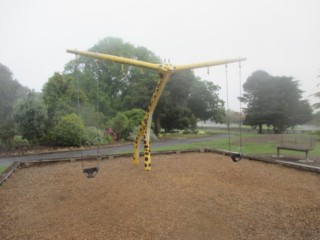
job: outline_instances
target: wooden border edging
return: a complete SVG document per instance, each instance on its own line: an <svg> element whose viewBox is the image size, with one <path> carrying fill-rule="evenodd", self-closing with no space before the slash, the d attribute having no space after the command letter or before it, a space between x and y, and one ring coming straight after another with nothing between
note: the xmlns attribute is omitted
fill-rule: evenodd
<svg viewBox="0 0 320 240"><path fill-rule="evenodd" d="M293 168L300 170L309 171L313 172L320 173L320 167L303 164L299 163L291 162L280 160L273 159L262 157L247 155L244 156L244 157L250 160L262 161L268 163L272 163L288 167Z"/></svg>
<svg viewBox="0 0 320 240"><path fill-rule="evenodd" d="M20 167L28 167L36 164L43 163L69 162L79 161L96 160L97 156L87 156L82 158L77 157L75 158L65 158L49 159L45 159L33 161L29 161L15 162L8 167L4 173L0 174L0 187L4 181L6 181L15 170ZM320 173L320 167L312 166L305 164L290 162L281 160L277 160L269 158L259 156L247 155L243 155L244 160L245 159L259 161L276 164L297 169L300 170L309 171L313 172ZM206 152L219 154L226 155L230 155L232 154L228 151L215 149L205 148L198 149L178 150L153 152L153 155L178 154L197 152L201 153ZM103 160L111 159L121 157L132 157L132 153L118 153L120 154L115 154L99 156ZM143 153L139 154L143 156Z"/></svg>
<svg viewBox="0 0 320 240"><path fill-rule="evenodd" d="M8 167L0 176L0 186L1 186L3 182L7 180L14 171L20 166L20 162L15 161L15 162Z"/></svg>
<svg viewBox="0 0 320 240"><path fill-rule="evenodd" d="M320 167L312 166L304 164L289 162L281 160L277 160L270 158L258 156L248 155L243 154L243 158L250 160L262 161L267 163L271 163L294 168L302 170L315 172L320 173ZM153 152L153 155L175 154L179 154L195 152L208 152L220 154L225 155L230 155L230 151L207 148L202 148L200 149L198 148L196 149L181 150L161 151ZM55 159L45 160L29 161L21 162L21 166L25 166L27 167L30 165L40 163L49 163L65 161L77 161L97 159L97 156L87 156L82 158L67 158ZM117 154L106 155L100 156L101 160L111 159L121 157L132 157L132 153L121 153ZM144 153L140 153L141 157Z"/></svg>
<svg viewBox="0 0 320 240"><path fill-rule="evenodd" d="M247 155L243 155L243 158L250 160L261 161L268 163L271 163L280 165L297 169L301 170L314 172L319 173L320 173L320 167L304 164L279 160L263 157L259 156ZM206 152L212 152L221 154L225 155L229 155L231 154L227 151L212 149L205 149Z"/></svg>

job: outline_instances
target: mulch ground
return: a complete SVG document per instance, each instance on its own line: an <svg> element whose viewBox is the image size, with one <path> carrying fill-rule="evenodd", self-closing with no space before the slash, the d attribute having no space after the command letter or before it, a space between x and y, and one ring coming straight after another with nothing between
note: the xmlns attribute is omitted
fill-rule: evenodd
<svg viewBox="0 0 320 240"><path fill-rule="evenodd" d="M181 239L185 240L208 239L320 239L320 175L271 164L246 160L234 163L227 157L210 153L190 153L186 154L152 156L153 169L149 173L143 170L143 162L136 168L130 158L117 158L101 162L101 169L96 178L88 179L81 173L81 163L61 163L35 166L18 170L0 188L0 239L153 239Z"/></svg>

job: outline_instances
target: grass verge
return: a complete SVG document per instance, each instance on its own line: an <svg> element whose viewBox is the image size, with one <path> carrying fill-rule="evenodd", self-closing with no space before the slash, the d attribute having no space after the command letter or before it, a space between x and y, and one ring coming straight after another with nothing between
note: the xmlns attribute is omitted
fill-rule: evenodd
<svg viewBox="0 0 320 240"><path fill-rule="evenodd" d="M262 135L246 133L242 134L242 146L240 150L239 137L238 133L231 133L230 138L230 150L229 147L229 138L224 139L214 140L180 144L172 146L164 147L153 148L153 151L161 151L184 150L198 148L210 148L235 152L240 152L241 150L244 154L251 155L276 155L276 145L279 143L280 135ZM304 152L298 152L286 150L281 150L281 155L287 155L301 157L305 157ZM320 156L320 142L316 141L314 149L310 151L309 156L314 157ZM310 135L303 135L303 137L310 137Z"/></svg>
<svg viewBox="0 0 320 240"><path fill-rule="evenodd" d="M0 174L4 172L7 168L8 167L2 166L0 166Z"/></svg>

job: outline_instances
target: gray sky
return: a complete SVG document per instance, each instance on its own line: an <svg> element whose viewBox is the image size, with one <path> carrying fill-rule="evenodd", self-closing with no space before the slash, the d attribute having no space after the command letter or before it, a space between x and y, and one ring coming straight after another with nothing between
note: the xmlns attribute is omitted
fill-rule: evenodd
<svg viewBox="0 0 320 240"><path fill-rule="evenodd" d="M182 64L230 58L246 57L248 60L242 64L242 83L256 70L264 70L275 76L291 76L300 81L301 89L305 91L304 97L314 103L315 99L309 96L319 90L316 86L320 81L317 77L320 73L320 1L315 0L169 0L66 0L0 0L0 27L1 31L0 46L0 62L8 67L14 73L14 77L23 85L39 91L55 71L62 71L66 63L75 57L66 53L66 48L75 48L79 50L86 50L105 37L120 37L126 42L145 47L164 59L170 59L172 64ZM238 64L228 65L230 109L238 110L239 83ZM196 74L221 86L221 97L225 99L225 66L210 68L210 75L207 75L207 69L195 70Z"/></svg>

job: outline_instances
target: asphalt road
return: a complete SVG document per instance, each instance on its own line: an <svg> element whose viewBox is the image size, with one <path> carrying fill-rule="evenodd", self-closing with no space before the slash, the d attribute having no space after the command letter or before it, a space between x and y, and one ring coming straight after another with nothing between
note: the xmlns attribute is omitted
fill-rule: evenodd
<svg viewBox="0 0 320 240"><path fill-rule="evenodd" d="M5 166L11 165L15 161L26 161L45 160L49 160L63 158L78 158L91 156L104 155L111 155L117 153L123 153L133 151L133 144L128 145L116 146L111 147L107 147L82 150L61 152L43 153L34 155L20 156L0 158L0 165ZM191 143L207 141L212 140L216 140L229 137L227 134L219 134L221 135L216 135L197 138L179 139L171 139L159 141L155 141L151 143L151 150L155 148L162 147L173 146L186 143Z"/></svg>

